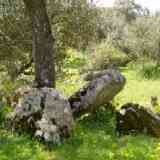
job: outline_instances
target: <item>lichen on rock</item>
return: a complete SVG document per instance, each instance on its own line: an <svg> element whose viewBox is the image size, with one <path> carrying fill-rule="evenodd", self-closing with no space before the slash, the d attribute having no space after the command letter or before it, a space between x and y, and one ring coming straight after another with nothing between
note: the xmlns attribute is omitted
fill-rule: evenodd
<svg viewBox="0 0 160 160"><path fill-rule="evenodd" d="M51 88L42 88L40 89L36 88L32 88L20 98L18 103L14 111L12 120L13 122L13 128L16 129L24 129L30 132L34 136L42 139L46 142L52 143L55 144L59 144L64 137L68 137L71 133L73 128L73 119L71 110L69 102L56 90Z"/></svg>

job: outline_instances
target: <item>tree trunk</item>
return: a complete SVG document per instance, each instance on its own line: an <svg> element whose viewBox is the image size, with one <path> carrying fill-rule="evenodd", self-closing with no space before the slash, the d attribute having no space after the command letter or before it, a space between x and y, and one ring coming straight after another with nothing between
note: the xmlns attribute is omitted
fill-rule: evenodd
<svg viewBox="0 0 160 160"><path fill-rule="evenodd" d="M33 39L33 57L35 64L35 79L36 87L48 87L50 88L55 87L55 72L54 57L54 53L55 53L53 49L54 37L53 39L51 28L48 17L47 12L45 0L23 0L27 11L29 14L31 21L32 25Z"/></svg>

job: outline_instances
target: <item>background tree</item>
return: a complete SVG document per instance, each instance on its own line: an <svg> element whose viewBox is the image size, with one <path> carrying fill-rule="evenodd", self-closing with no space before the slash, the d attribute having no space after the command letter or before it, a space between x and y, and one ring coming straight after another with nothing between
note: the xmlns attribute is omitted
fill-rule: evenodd
<svg viewBox="0 0 160 160"><path fill-rule="evenodd" d="M138 4L134 1L136 0L116 0L114 4L114 6L117 10L121 14L125 17L126 21L130 23L131 21L136 19L136 18L144 13L142 7Z"/></svg>
<svg viewBox="0 0 160 160"><path fill-rule="evenodd" d="M97 12L95 6L91 3L86 0L68 1L57 1L47 0L46 3L47 12L51 26L51 28L55 38L54 47L54 56L56 60L56 72L60 72L66 55L66 51L69 47L80 50L83 49L83 50L91 43L96 40ZM0 59L4 59L0 63L1 71L7 71L7 75L12 76L12 80L21 79L25 76L28 80L26 81L30 83L30 80L34 74L33 63L33 59L31 55L32 40L31 22L26 14L26 11L24 5L21 0L16 0L12 1L8 0L0 0L1 12L1 21L0 30L4 32L2 34L10 38L10 42L4 42L3 37L0 42Z"/></svg>
<svg viewBox="0 0 160 160"><path fill-rule="evenodd" d="M4 71L9 75L12 80L15 80L18 76L21 73L25 72L25 69L32 65L31 52L31 48L32 40L31 42L30 22L28 18L25 13L24 5L23 5L22 1L16 1L18 0L13 1L7 0L1 0L0 3L0 15L1 13L0 22L0 64L1 72Z"/></svg>

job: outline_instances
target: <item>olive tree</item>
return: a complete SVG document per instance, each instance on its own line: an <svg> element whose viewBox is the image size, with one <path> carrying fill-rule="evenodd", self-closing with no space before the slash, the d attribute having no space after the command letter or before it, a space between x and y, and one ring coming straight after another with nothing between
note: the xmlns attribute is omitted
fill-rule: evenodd
<svg viewBox="0 0 160 160"><path fill-rule="evenodd" d="M34 60L35 66L35 82L37 87L54 87L55 85L55 72L54 57L54 53L53 46L54 40L51 29L51 26L49 22L49 18L47 14L46 4L46 0L24 0L24 2L25 6L30 18L32 25L33 42L32 55Z"/></svg>

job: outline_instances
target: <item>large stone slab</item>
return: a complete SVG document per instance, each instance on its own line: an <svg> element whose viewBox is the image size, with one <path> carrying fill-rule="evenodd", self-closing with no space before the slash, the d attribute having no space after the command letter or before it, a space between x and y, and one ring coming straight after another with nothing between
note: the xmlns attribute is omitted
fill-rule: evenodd
<svg viewBox="0 0 160 160"><path fill-rule="evenodd" d="M76 117L82 114L89 112L93 112L97 110L97 108L111 101L123 88L125 84L126 80L124 76L118 71L114 69L109 69L102 72L101 72L95 76L94 75L94 79L81 89L70 97L69 100L73 114Z"/></svg>
<svg viewBox="0 0 160 160"><path fill-rule="evenodd" d="M39 89L35 88L31 88L30 90L24 92L23 96L19 99L19 102L13 114L13 120L12 118L14 130L15 129L17 129L26 130L36 137L38 137L42 139L46 142L56 143L56 144L61 142L62 138L67 137L71 134L73 127L73 122L72 113L69 102L60 94L57 90L49 88L43 88Z"/></svg>

